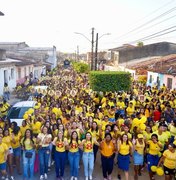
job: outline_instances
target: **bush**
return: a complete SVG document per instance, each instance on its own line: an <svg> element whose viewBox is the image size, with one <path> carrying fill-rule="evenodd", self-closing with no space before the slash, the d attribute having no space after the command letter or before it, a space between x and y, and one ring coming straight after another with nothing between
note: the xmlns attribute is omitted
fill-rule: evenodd
<svg viewBox="0 0 176 180"><path fill-rule="evenodd" d="M89 81L91 89L95 91L109 92L122 91L122 90L127 91L130 89L131 85L131 74L127 72L123 72L119 71L118 72L110 71L91 71L89 75Z"/></svg>
<svg viewBox="0 0 176 180"><path fill-rule="evenodd" d="M88 73L89 71L89 65L81 62L73 62L72 64L75 71L77 71L79 73Z"/></svg>

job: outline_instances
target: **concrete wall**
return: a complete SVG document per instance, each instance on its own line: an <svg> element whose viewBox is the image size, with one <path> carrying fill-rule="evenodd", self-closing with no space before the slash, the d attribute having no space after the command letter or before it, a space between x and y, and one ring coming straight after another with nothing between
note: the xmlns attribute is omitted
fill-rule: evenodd
<svg viewBox="0 0 176 180"><path fill-rule="evenodd" d="M27 76L29 76L30 72L33 72L34 74L33 69L34 71L34 66L32 65L28 65L26 66L20 66L16 67L16 75L17 79L16 82L22 84L20 83L24 83L26 75Z"/></svg>
<svg viewBox="0 0 176 180"><path fill-rule="evenodd" d="M6 50L2 49L0 49L0 62L2 60L6 60Z"/></svg>
<svg viewBox="0 0 176 180"><path fill-rule="evenodd" d="M165 55L172 54L176 53L176 44L165 42L160 42L162 43L157 43L148 45L141 47L136 47L128 49L122 50L119 51L119 63L123 63L134 60L134 59L138 59L146 57L155 56L161 56Z"/></svg>
<svg viewBox="0 0 176 180"><path fill-rule="evenodd" d="M10 89L10 91L14 90L12 89L16 87L16 67L13 65L8 66L10 65L7 66L9 67L3 67L1 68L0 66L0 83L1 81L0 86L0 95L3 95L3 92L4 82L5 84L4 79L4 71L8 72L7 73L7 82Z"/></svg>

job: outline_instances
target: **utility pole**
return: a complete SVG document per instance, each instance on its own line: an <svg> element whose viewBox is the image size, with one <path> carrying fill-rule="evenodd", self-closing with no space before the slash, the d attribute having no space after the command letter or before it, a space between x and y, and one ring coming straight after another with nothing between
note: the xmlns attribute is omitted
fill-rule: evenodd
<svg viewBox="0 0 176 180"><path fill-rule="evenodd" d="M79 61L79 46L77 46L77 61Z"/></svg>
<svg viewBox="0 0 176 180"><path fill-rule="evenodd" d="M95 61L94 66L95 64L95 70L94 68L95 72L97 70L98 56L98 33L96 33L96 41L95 54Z"/></svg>
<svg viewBox="0 0 176 180"><path fill-rule="evenodd" d="M93 52L94 46L94 28L92 28L92 41L91 42L92 46L91 59L91 70L94 70L94 50Z"/></svg>

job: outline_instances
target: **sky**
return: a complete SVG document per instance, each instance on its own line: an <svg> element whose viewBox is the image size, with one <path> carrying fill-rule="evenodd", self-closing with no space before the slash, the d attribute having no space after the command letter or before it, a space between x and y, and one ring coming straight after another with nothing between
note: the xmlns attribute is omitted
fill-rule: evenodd
<svg viewBox="0 0 176 180"><path fill-rule="evenodd" d="M176 7L176 0L0 0L0 9L6 16L0 16L0 42L25 42L32 47L47 47L56 46L58 51L74 53L77 49L77 45L79 48L79 53L83 53L91 50L91 28L95 27L95 36L97 32L101 38L98 41L98 49L101 51L120 46L124 44L129 43L136 45L141 38L144 43L143 45L163 41L176 42L176 26ZM151 39L149 35L162 31L166 34L169 30L174 32L157 37ZM76 31L84 35L75 34ZM166 32L162 30L168 29ZM109 33L111 35L103 35ZM147 37L146 40L142 38Z"/></svg>

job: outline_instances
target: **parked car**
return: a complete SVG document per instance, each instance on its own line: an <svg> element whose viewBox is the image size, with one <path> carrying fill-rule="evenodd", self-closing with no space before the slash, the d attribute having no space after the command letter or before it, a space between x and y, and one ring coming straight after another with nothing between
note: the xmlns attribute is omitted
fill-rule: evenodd
<svg viewBox="0 0 176 180"><path fill-rule="evenodd" d="M13 121L17 122L18 126L21 126L22 124L23 119L24 121L23 116L25 113L29 108L33 108L37 102L35 101L21 101L23 102L19 102L13 105L10 109L7 115L7 119L11 121L9 122L15 122Z"/></svg>

